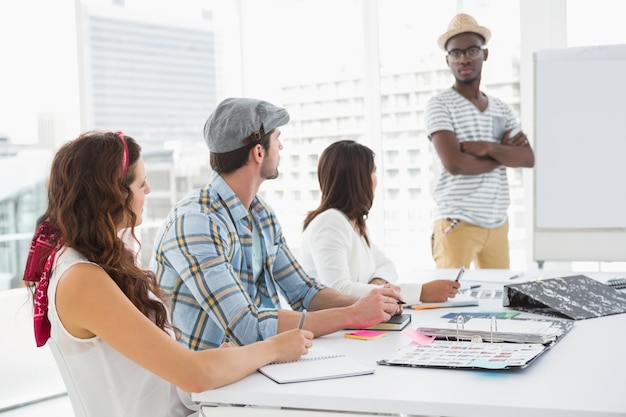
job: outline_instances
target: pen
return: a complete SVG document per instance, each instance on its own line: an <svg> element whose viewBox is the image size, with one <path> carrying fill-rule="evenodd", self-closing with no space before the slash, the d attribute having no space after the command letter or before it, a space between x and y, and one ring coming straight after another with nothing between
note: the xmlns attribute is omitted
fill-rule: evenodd
<svg viewBox="0 0 626 417"><path fill-rule="evenodd" d="M459 271L455 280L457 283L460 280L463 275L465 271L465 268L462 266Z"/></svg>
<svg viewBox="0 0 626 417"><path fill-rule="evenodd" d="M305 322L306 316L306 309L303 309L303 310L299 319L298 326L297 328L302 330Z"/></svg>
<svg viewBox="0 0 626 417"><path fill-rule="evenodd" d="M414 310L421 310L434 309L441 308L440 306L430 305L416 305L411 308Z"/></svg>
<svg viewBox="0 0 626 417"><path fill-rule="evenodd" d="M508 278L512 280L513 279L514 279L518 278L524 275L523 273L519 273L514 275Z"/></svg>
<svg viewBox="0 0 626 417"><path fill-rule="evenodd" d="M470 286L470 289L476 289L481 287L481 285L474 285Z"/></svg>
<svg viewBox="0 0 626 417"><path fill-rule="evenodd" d="M453 219L449 225L444 229L442 233L445 235L446 234L453 230L460 222L461 221L457 219Z"/></svg>

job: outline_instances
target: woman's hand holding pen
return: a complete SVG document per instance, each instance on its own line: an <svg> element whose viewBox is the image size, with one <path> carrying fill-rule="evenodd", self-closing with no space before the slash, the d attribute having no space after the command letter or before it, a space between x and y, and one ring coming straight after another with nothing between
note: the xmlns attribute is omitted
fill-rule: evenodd
<svg viewBox="0 0 626 417"><path fill-rule="evenodd" d="M272 351L276 352L276 357L272 362L281 362L296 361L300 359L302 355L306 355L309 349L312 345L313 333L309 331L301 329L293 329L278 334L267 339L266 342L272 344Z"/></svg>
<svg viewBox="0 0 626 417"><path fill-rule="evenodd" d="M420 298L421 302L443 302L450 298L452 298L456 296L461 285L459 282L453 280L441 279L439 280L433 280L422 285L422 290Z"/></svg>

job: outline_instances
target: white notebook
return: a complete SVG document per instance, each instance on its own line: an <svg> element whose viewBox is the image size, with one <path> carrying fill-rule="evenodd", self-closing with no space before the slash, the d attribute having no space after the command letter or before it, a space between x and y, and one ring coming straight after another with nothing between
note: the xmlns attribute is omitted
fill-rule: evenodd
<svg viewBox="0 0 626 417"><path fill-rule="evenodd" d="M445 302L431 303L423 303L411 305L405 305L405 308L408 308L416 310L422 310L436 308L456 307L467 306L478 306L480 301L476 298L464 293L465 294L458 294L456 297L448 299L449 300Z"/></svg>
<svg viewBox="0 0 626 417"><path fill-rule="evenodd" d="M322 347L312 347L307 355L302 356L300 360L294 362L272 363L259 368L259 372L278 383L288 383L310 381L373 374L375 371L374 365L370 366L362 363L350 357L336 353Z"/></svg>

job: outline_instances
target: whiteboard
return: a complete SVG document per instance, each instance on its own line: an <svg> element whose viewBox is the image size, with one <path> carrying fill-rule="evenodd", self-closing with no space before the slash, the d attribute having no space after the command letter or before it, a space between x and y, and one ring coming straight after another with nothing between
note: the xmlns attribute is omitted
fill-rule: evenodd
<svg viewBox="0 0 626 417"><path fill-rule="evenodd" d="M535 210L534 255L536 260L591 260L595 261L626 260L626 45L601 46L546 50L535 52L535 133L534 206Z"/></svg>

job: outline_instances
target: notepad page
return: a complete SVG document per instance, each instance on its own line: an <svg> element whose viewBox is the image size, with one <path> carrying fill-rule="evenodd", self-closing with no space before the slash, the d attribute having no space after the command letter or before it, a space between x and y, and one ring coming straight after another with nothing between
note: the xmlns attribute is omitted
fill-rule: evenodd
<svg viewBox="0 0 626 417"><path fill-rule="evenodd" d="M274 363L258 368L260 372L268 377L278 383L285 383L300 382L345 377L369 374L374 373L374 367L366 365L347 356L333 352L327 349L319 347L309 349L309 354L303 356L300 360L293 362Z"/></svg>
<svg viewBox="0 0 626 417"><path fill-rule="evenodd" d="M302 356L298 361L284 362L275 362L265 366L273 365L289 363L296 363L313 361L332 358L345 356L345 355L337 353L325 348L313 346L309 350L307 354Z"/></svg>

